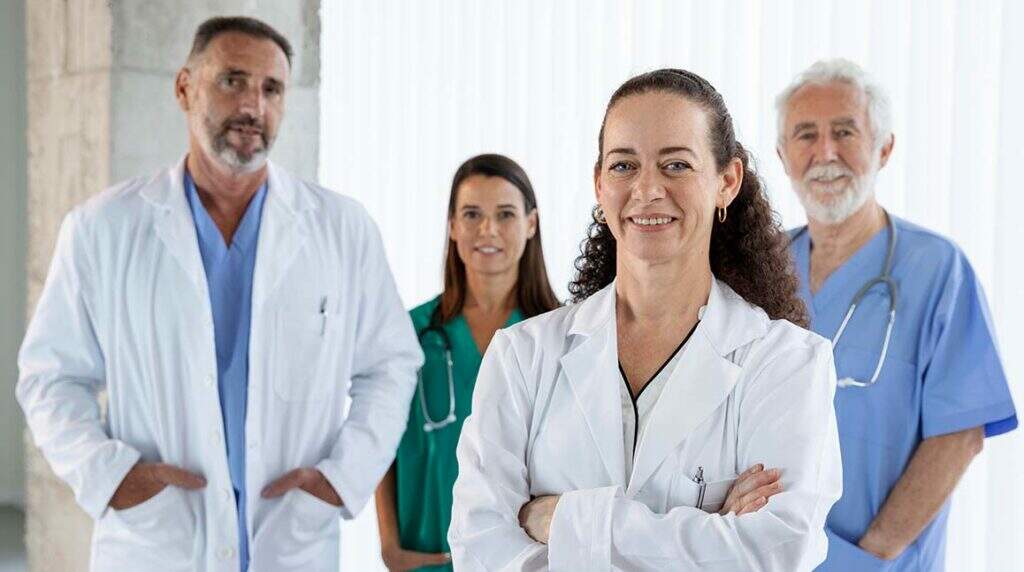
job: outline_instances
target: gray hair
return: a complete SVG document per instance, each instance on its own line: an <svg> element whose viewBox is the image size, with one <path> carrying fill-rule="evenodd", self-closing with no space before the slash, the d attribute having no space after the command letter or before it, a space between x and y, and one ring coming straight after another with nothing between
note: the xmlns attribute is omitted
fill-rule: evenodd
<svg viewBox="0 0 1024 572"><path fill-rule="evenodd" d="M787 105L794 94L803 87L810 84L822 85L837 82L849 84L861 90L867 98L867 113L871 128L875 149L879 148L887 142L892 131L892 116L890 100L885 90L866 72L854 62L841 58L827 60L819 60L798 75L790 85L778 95L775 101L778 121L778 141L780 145L784 142Z"/></svg>

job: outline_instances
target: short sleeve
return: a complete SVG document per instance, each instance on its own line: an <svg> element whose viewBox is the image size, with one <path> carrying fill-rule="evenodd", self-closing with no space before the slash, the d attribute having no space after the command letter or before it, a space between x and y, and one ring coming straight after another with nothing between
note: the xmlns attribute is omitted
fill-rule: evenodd
<svg viewBox="0 0 1024 572"><path fill-rule="evenodd" d="M926 346L931 349L924 362L922 412L922 433L925 438L984 426L986 438L1010 431L1017 427L1017 417L996 342L994 329L981 284L963 253L957 249L949 266L941 295L931 321Z"/></svg>

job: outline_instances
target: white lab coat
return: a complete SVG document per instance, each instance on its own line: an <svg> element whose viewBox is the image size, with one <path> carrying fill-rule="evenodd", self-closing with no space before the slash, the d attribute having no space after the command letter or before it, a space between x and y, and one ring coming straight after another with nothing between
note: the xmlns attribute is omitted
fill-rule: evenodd
<svg viewBox="0 0 1024 572"><path fill-rule="evenodd" d="M236 508L230 483L219 400L211 307L192 215L185 197L182 163L153 177L133 180L110 189L72 211L63 222L47 281L19 355L20 377L16 392L37 445L58 476L70 485L78 502L95 520L91 560L92 570L238 571ZM411 323L394 286L377 229L363 208L352 200L296 178L270 164L253 280L246 432L246 489L251 571L338 570L339 515L350 519L365 505L392 459L406 423L408 408L422 356ZM170 463L206 476L208 485L198 493L170 487L136 507L116 512L107 503L130 467L140 460ZM262 488L291 469L315 466L326 476L346 505L340 510L298 489L271 501L259 497ZM105 420L96 393L104 387L109 395Z"/></svg>
<svg viewBox="0 0 1024 572"><path fill-rule="evenodd" d="M465 424L458 449L459 470L449 537L456 570L771 570L786 571L809 570L825 558L827 545L823 523L841 492L841 463L833 405L835 375L829 341L785 321L772 320L716 279L696 330L684 348L638 442L632 475L626 479L616 331L614 283L579 304L556 310L497 333L486 353L475 388L472 414ZM741 517L716 515L736 475L756 463L781 468L785 492L772 497L765 509ZM531 541L517 521L519 510L533 496L562 495L553 516L548 546ZM696 508L699 486L692 480L700 466L707 485L702 511Z"/></svg>

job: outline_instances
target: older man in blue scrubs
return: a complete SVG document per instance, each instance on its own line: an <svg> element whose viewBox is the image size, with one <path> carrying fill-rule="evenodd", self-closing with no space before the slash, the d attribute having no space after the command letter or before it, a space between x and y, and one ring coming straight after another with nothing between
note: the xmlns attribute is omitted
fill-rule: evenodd
<svg viewBox="0 0 1024 572"><path fill-rule="evenodd" d="M997 348L994 328L979 280L962 251L948 239L888 213L875 200L874 183L877 172L886 165L894 147L888 98L857 65L844 60L820 61L805 71L778 97L779 156L808 217L808 225L792 231L792 251L814 331L833 340L839 386L835 398L844 472L843 495L827 517L828 557L818 570L943 570L950 494L974 457L981 451L984 438L1014 430L1018 422ZM855 300L863 286L887 271L890 282L878 281ZM889 335L890 309L896 311Z"/></svg>

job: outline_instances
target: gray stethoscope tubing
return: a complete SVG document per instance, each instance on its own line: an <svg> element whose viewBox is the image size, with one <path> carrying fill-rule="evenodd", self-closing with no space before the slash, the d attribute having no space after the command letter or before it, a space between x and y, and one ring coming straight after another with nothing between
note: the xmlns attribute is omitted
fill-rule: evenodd
<svg viewBox="0 0 1024 572"><path fill-rule="evenodd" d="M868 387L877 382L887 356L895 321L897 307L898 285L892 277L891 273L897 238L895 226L891 216L886 213L888 221L888 238L887 253L881 274L865 283L857 292L853 298L844 318L832 341L833 348L836 348L857 307L869 290L877 284L886 284L890 300L888 321L880 355L871 378L868 382L862 382L850 377L841 378L837 382L837 387Z"/></svg>
<svg viewBox="0 0 1024 572"><path fill-rule="evenodd" d="M423 384L422 367L417 373L417 391L424 421L423 430L426 434L442 428L456 421L453 369L453 361L449 339L440 327L425 329L424 334L432 330L437 332L441 337L445 345L444 351L445 355L449 400L449 407L447 416L442 420L436 421L431 418L428 411Z"/></svg>
<svg viewBox="0 0 1024 572"><path fill-rule="evenodd" d="M899 284L892 278L893 258L896 253L896 226L891 215L885 213L888 220L889 243L886 253L886 260L882 267L882 273L866 281L854 296L840 326L833 339L833 351L837 348L844 332L860 302L876 284L886 284L886 288L889 294L889 321L886 325L886 336L882 343L882 352L879 356L879 361L875 365L869 382L860 382L849 377L840 380L835 384L841 388L850 387L869 387L879 381L886 358L889 354L889 343L892 339L893 327L896 323L896 298L899 293ZM806 225L794 238L807 231Z"/></svg>

